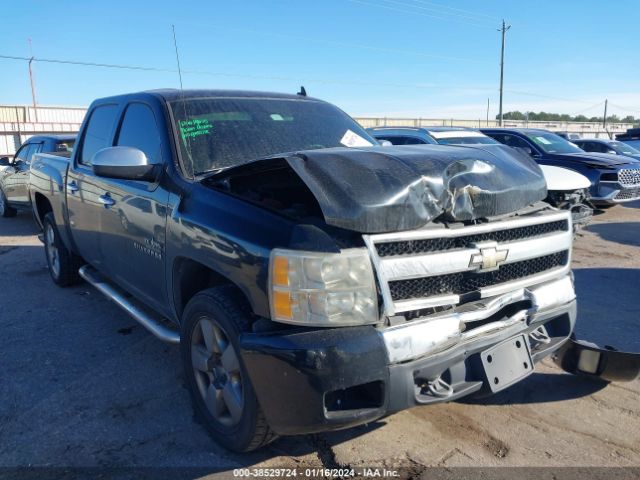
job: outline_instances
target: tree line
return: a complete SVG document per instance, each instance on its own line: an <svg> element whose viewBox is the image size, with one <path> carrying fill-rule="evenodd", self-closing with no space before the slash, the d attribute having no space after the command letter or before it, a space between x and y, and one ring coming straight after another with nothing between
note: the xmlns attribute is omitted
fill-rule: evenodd
<svg viewBox="0 0 640 480"><path fill-rule="evenodd" d="M543 112L528 112L528 121L541 121L586 122L603 122L603 116L595 117L588 117L584 115L578 115L574 116L567 114L562 114ZM616 115L607 115L607 123L631 123L635 124L640 123L640 117L638 120L631 115L621 118ZM527 114L519 111L513 111L502 114L505 120L527 120ZM499 115L496 115L496 119L499 119Z"/></svg>

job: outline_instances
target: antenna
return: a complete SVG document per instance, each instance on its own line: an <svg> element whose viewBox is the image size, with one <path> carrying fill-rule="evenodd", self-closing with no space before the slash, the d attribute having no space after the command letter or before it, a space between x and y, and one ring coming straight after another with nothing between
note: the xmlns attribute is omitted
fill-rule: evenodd
<svg viewBox="0 0 640 480"><path fill-rule="evenodd" d="M307 94L306 90L304 86L302 86L301 85L300 90L297 94L298 95L306 97L307 95Z"/></svg>
<svg viewBox="0 0 640 480"><path fill-rule="evenodd" d="M179 80L181 92L183 91L183 84L182 79L180 62L179 58L179 54L176 37L175 27L176 26L172 24L173 37L176 56L177 66L178 70Z"/></svg>
<svg viewBox="0 0 640 480"><path fill-rule="evenodd" d="M180 62L175 29L175 25L171 24L172 28L174 45L179 78L180 88L180 99L182 104L184 115L185 121L188 118L186 104L184 97L184 92L182 79ZM190 141L188 137L183 136L182 129L181 125L179 120L176 126L179 130L180 136L183 140L185 144L185 149L190 163L191 173L193 178L195 178L195 169L191 151Z"/></svg>

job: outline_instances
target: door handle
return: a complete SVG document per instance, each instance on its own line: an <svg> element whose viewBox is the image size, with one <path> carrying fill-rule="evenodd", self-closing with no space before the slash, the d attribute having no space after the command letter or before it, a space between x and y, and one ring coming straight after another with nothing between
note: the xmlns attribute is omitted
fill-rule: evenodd
<svg viewBox="0 0 640 480"><path fill-rule="evenodd" d="M106 193L108 194L103 195L98 198L100 203L104 205L106 209L112 206L117 202L111 198L110 194Z"/></svg>
<svg viewBox="0 0 640 480"><path fill-rule="evenodd" d="M72 194L76 193L79 189L76 182L74 181L70 181L72 182L67 183L67 191Z"/></svg>

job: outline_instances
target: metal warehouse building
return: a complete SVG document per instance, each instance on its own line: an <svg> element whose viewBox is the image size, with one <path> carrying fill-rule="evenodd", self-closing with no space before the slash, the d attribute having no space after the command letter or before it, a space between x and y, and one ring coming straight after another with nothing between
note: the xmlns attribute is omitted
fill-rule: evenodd
<svg viewBox="0 0 640 480"><path fill-rule="evenodd" d="M76 133L79 129L86 112L86 107L70 107L44 106L40 107L13 105L0 105L0 156L13 155L19 146L32 135L46 133Z"/></svg>

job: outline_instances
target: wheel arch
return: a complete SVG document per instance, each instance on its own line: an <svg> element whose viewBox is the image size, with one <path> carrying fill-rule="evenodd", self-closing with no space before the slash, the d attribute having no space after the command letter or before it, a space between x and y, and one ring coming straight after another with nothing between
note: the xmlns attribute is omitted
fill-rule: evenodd
<svg viewBox="0 0 640 480"><path fill-rule="evenodd" d="M182 256L174 259L172 267L172 283L171 285L176 318L180 321L185 308L189 301L198 293L207 289L220 286L227 285L235 287L242 295L243 299L251 309L255 311L250 297L244 288L226 275L212 267L189 257Z"/></svg>

